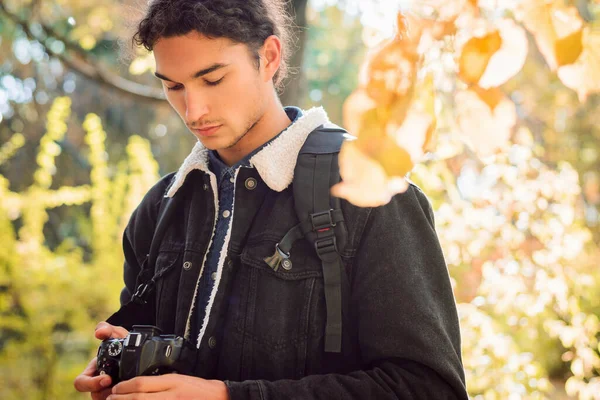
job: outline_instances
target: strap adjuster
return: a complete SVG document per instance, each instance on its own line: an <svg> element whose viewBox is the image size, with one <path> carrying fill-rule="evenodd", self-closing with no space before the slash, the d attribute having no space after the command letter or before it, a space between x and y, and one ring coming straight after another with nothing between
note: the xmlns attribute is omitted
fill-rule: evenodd
<svg viewBox="0 0 600 400"><path fill-rule="evenodd" d="M330 255L328 254L335 253L337 257L337 242L336 237L333 235L330 237L319 239L315 241L315 249L318 255L322 260L324 256Z"/></svg>
<svg viewBox="0 0 600 400"><path fill-rule="evenodd" d="M313 231L320 231L327 230L331 228L336 226L332 212L335 210L331 209L327 211L310 214L311 223L312 225Z"/></svg>

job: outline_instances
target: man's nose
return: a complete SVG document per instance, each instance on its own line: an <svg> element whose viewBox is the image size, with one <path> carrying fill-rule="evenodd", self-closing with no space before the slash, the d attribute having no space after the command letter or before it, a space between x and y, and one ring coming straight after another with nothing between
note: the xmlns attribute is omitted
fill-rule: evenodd
<svg viewBox="0 0 600 400"><path fill-rule="evenodd" d="M208 101L201 93L189 91L186 94L186 121L190 126L197 121L202 119L209 111Z"/></svg>

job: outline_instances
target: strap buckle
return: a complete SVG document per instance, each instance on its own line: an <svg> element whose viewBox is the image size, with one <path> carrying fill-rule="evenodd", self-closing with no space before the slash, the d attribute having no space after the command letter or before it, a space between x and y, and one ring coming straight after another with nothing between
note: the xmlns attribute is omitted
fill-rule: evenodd
<svg viewBox="0 0 600 400"><path fill-rule="evenodd" d="M337 225L334 221L333 214L332 215L333 209L327 211L310 214L311 223L312 225L313 231L324 231L328 230Z"/></svg>
<svg viewBox="0 0 600 400"><path fill-rule="evenodd" d="M150 281L149 283L143 283L138 286L136 290L131 299L131 300L137 304L147 304L148 301L147 298L154 290L154 281Z"/></svg>

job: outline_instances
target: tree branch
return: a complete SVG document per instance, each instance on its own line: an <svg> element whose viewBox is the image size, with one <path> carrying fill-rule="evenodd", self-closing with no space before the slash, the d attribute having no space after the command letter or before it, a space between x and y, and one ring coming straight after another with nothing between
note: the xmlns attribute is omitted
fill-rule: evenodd
<svg viewBox="0 0 600 400"><path fill-rule="evenodd" d="M165 97L162 90L151 87L131 81L109 71L94 60L87 53L78 51L77 52L81 59L77 59L54 51L45 45L44 41L34 35L29 26L28 21L22 19L8 10L5 6L2 0L0 0L0 10L14 23L21 27L24 32L29 39L38 41L44 48L48 54L57 58L69 68L83 76L96 82L102 86L115 90L123 94L134 97L141 100L154 102L159 101L164 101ZM69 43L56 36L54 32L48 29L47 32L50 36L67 44ZM50 35L50 32L55 35Z"/></svg>

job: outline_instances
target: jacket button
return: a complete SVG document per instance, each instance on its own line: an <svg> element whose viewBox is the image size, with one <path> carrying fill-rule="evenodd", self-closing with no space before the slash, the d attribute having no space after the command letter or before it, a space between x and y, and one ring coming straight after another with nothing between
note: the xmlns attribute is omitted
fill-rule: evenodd
<svg viewBox="0 0 600 400"><path fill-rule="evenodd" d="M246 179L245 184L246 189L250 190L254 190L257 186L257 181L256 179L251 177L251 178Z"/></svg>
<svg viewBox="0 0 600 400"><path fill-rule="evenodd" d="M208 341L208 345L210 349L214 349L216 347L217 343L216 338L213 336L211 336Z"/></svg>
<svg viewBox="0 0 600 400"><path fill-rule="evenodd" d="M289 270L288 271L292 269L292 264L291 260L287 259L284 259L282 262L282 266L285 270Z"/></svg>
<svg viewBox="0 0 600 400"><path fill-rule="evenodd" d="M209 185L205 183L203 186L203 189L206 191L208 191L209 187Z"/></svg>
<svg viewBox="0 0 600 400"><path fill-rule="evenodd" d="M185 263L184 261L183 267L185 270L189 270L192 266L192 263L188 261L186 261Z"/></svg>

